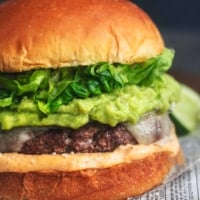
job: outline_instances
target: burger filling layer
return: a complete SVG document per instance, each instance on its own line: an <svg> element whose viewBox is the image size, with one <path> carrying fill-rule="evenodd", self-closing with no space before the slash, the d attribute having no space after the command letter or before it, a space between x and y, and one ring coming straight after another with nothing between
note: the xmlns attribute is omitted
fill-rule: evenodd
<svg viewBox="0 0 200 200"><path fill-rule="evenodd" d="M131 124L136 124L141 117L145 114L154 111L159 113L163 113L167 111L172 103L176 101L179 94L179 86L174 79L167 75L162 75L160 78L153 81L150 87L145 86L131 85L124 86L123 88L117 89L110 93L101 94L101 95L84 99L75 99L66 105L61 105L56 112L45 114L40 111L34 101L26 96L18 103L10 107L2 108L0 114L0 120L1 128L5 130L9 130L15 127L38 126L38 127L47 126L58 126L76 129L92 121L97 121L101 123L109 125L113 127L122 122L127 122Z"/></svg>
<svg viewBox="0 0 200 200"><path fill-rule="evenodd" d="M110 152L114 150L121 145L131 144L135 145L140 144L144 144L148 145L162 138L170 133L171 125L170 119L169 119L167 114L163 115L157 115L154 113L149 113L142 118L136 125L132 125L127 123L121 123L114 127L97 122L92 122L76 130L68 128L49 127L41 128L18 128L8 132L0 132L0 152L6 153L11 152L17 152L27 154L49 154L56 153L58 154L75 152L74 153L80 152L84 153L89 152Z"/></svg>
<svg viewBox="0 0 200 200"><path fill-rule="evenodd" d="M172 103L176 101L179 93L179 85L174 79L164 73L170 68L174 55L173 51L169 49L165 49L163 53L142 63L130 64L119 64L99 63L94 65L88 66L71 67L55 69L42 69L20 73L0 73L0 125L2 129L7 130L17 127L32 126L58 126L76 129L92 121L97 121L101 123L109 125L113 127L122 122L127 122L135 125L139 119L146 113L154 111L162 113L166 112Z"/></svg>
<svg viewBox="0 0 200 200"><path fill-rule="evenodd" d="M169 49L165 49L161 54L142 63L129 64L109 63L99 63L89 66L81 66L52 69L40 69L32 71L13 73L0 73L0 124L1 128L0 137L0 152L16 152L32 154L55 153L82 152L101 152L112 151L120 145L133 144L149 144L161 138L163 134L168 132L166 127L170 124L167 116L163 114L169 110L172 103L176 102L179 96L179 84L170 76L166 74L172 63L174 52Z"/></svg>

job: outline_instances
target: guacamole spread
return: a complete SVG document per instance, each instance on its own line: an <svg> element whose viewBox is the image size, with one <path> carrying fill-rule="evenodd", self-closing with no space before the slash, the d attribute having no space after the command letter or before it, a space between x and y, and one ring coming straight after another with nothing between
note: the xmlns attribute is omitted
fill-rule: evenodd
<svg viewBox="0 0 200 200"><path fill-rule="evenodd" d="M99 63L95 65L56 69L44 69L20 73L14 73L10 74L0 73L0 124L2 129L8 130L15 127L28 126L61 126L73 128L77 128L87 123L92 120L95 120L113 126L121 122L125 122L136 123L145 113L153 111L160 112L166 112L170 107L171 103L176 101L179 95L179 85L174 79L165 73L170 67L175 53L171 49L166 49L163 53L154 58L150 59L143 63L137 63L132 65L124 64L119 64Z"/></svg>
<svg viewBox="0 0 200 200"><path fill-rule="evenodd" d="M164 112L168 110L171 103L177 100L179 93L179 85L173 78L167 75L163 75L160 79L154 82L151 87L132 85L127 85L121 89L117 89L110 93L102 94L98 96L84 99L75 99L68 104L60 106L60 107L56 113L51 113L47 115L43 114L38 108L36 103L32 100L25 97L17 106L13 106L13 108L5 108L0 111L0 121L2 129L9 129L20 126L50 126L54 125L77 128L85 124L91 120L94 120L114 126L120 122L125 122L136 123L139 118L144 114L153 110L160 112Z"/></svg>

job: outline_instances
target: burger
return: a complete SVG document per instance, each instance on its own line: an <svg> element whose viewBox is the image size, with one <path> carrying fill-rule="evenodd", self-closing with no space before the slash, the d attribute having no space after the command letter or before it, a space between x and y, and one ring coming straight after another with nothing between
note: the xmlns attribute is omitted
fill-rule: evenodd
<svg viewBox="0 0 200 200"><path fill-rule="evenodd" d="M120 200L139 195L162 183L165 178L180 157L180 146L175 133L175 129L168 115L179 97L179 85L167 72L173 61L174 51L166 47L158 29L147 14L136 5L126 0L52 0L9 0L0 4L0 153L0 199L25 200L76 200Z"/></svg>

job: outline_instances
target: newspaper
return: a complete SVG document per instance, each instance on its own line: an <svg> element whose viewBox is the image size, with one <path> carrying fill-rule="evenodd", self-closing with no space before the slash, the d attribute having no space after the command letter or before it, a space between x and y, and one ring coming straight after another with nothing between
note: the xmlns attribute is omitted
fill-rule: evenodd
<svg viewBox="0 0 200 200"><path fill-rule="evenodd" d="M185 156L186 161L186 165L181 167L177 166L170 174L166 179L163 184L141 196L133 198L134 197L130 197L126 200L200 200L200 128L199 130L194 133L193 133L188 136L180 138L181 145L183 149Z"/></svg>

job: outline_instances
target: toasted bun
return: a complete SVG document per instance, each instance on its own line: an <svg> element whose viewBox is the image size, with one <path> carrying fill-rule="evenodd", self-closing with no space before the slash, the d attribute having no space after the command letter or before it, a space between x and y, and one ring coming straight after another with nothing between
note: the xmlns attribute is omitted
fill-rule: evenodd
<svg viewBox="0 0 200 200"><path fill-rule="evenodd" d="M78 154L64 156L67 162L63 160L58 163L61 167L57 166L59 170L54 169L55 160L55 158L59 160L61 156L57 155L41 156L35 155L35 156L11 154L2 154L0 158L1 167L0 180L0 199L7 199L20 200L24 199L35 200L64 200L71 200L75 199L84 200L92 200L96 199L103 200L116 200L125 199L125 197L138 195L143 193L162 182L174 164L176 163L179 156L180 149L178 140L173 129L170 135L165 137L159 141L150 145L128 145L123 148L121 147L112 153L82 154L85 160L87 156L88 167L85 165L81 166L80 163L83 158ZM70 167L72 160L70 157L74 157L76 164ZM103 165L103 157L105 162L110 164L107 165ZM121 160L114 161L119 156ZM44 160L40 164L43 166L39 166L40 160ZM26 168L25 164L28 164L28 168ZM30 163L34 166L31 168ZM100 156L100 160L96 157ZM69 167L67 164L69 161Z"/></svg>
<svg viewBox="0 0 200 200"><path fill-rule="evenodd" d="M0 4L0 71L5 72L15 72L40 68L54 68L68 66L72 66L93 64L97 62L106 61L111 63L115 62L122 63L131 63L143 61L156 55L162 52L164 47L163 41L157 28L147 14L131 2L124 0L78 0L74 1L70 0L56 0L52 1L46 0L11 0Z"/></svg>

